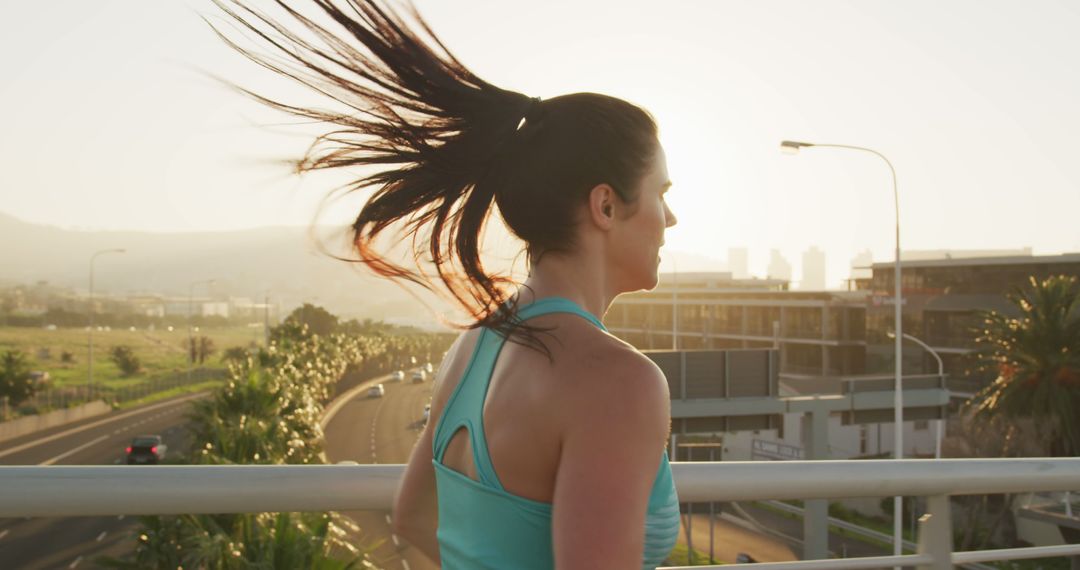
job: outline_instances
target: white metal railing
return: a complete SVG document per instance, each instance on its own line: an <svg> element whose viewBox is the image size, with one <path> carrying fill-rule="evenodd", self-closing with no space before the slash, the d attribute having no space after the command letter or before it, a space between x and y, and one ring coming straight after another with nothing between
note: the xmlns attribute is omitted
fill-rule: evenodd
<svg viewBox="0 0 1080 570"><path fill-rule="evenodd" d="M672 467L681 502L737 501L773 499L833 499L857 497L927 496L928 511L919 521L918 553L911 555L769 563L723 565L723 569L752 567L759 570L873 568L908 565L936 569L952 568L953 564L1054 556L1080 555L1080 545L1069 545L953 553L949 495L1056 491L1080 488L1080 459L1036 459L975 459L673 463ZM142 467L112 466L0 466L0 517L86 516L160 514L199 514L235 512L388 510L404 465L168 466Z"/></svg>

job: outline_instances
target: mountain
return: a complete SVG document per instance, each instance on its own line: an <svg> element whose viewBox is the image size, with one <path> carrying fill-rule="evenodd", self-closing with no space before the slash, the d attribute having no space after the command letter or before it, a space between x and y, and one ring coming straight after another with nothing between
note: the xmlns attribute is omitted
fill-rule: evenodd
<svg viewBox="0 0 1080 570"><path fill-rule="evenodd" d="M158 294L187 298L192 283L213 279L211 292L214 297L247 297L260 302L266 294L286 312L305 302L317 304L344 318L388 319L397 322L430 323L436 320L425 302L458 321L450 306L416 287L411 288L423 302L391 281L376 277L362 265L334 259L318 245L334 254L349 258L349 240L343 229L319 227L314 237L307 227L271 227L224 232L168 233L121 231L77 231L29 223L0 212L0 286L41 281L85 292L88 288L90 258L96 251L123 247L125 254L99 256L95 264L95 292L117 295ZM725 269L719 261L697 255L665 250L663 271L671 270L670 259L680 271L712 271ZM510 266L517 246L512 239L494 236L489 242L494 252L485 266L503 272ZM206 295L207 286L199 283L194 290L196 295ZM392 250L404 253L404 244L398 243Z"/></svg>
<svg viewBox="0 0 1080 570"><path fill-rule="evenodd" d="M95 291L117 295L152 293L186 298L193 282L215 279L211 289L214 296L236 296L261 300L267 294L287 311L305 301L324 306L339 316L434 320L430 311L396 284L373 276L357 264L336 260L320 251L306 227L275 227L223 232L187 233L163 233L120 231L75 231L29 223L0 212L0 283L9 284L43 281L85 292L88 287L90 257L98 250L123 247L125 254L100 256L95 263ZM347 257L345 234L319 229L324 247ZM206 294L206 285L195 286L195 295Z"/></svg>

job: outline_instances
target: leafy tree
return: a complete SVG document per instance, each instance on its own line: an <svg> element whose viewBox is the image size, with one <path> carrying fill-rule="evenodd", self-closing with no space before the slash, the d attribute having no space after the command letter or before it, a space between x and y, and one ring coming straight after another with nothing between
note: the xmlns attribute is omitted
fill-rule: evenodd
<svg viewBox="0 0 1080 570"><path fill-rule="evenodd" d="M141 361L135 354L131 347L124 345L112 347L109 357L120 370L122 375L126 377L131 376L137 373L141 370Z"/></svg>
<svg viewBox="0 0 1080 570"><path fill-rule="evenodd" d="M223 352L221 359L223 362L237 364L246 361L249 356L249 350L240 346L235 346L227 349Z"/></svg>
<svg viewBox="0 0 1080 570"><path fill-rule="evenodd" d="M189 362L203 364L216 350L213 340L206 336L200 336L198 337L186 338L181 341L181 345L187 353Z"/></svg>
<svg viewBox="0 0 1080 570"><path fill-rule="evenodd" d="M981 313L983 325L976 340L977 346L976 356L981 369L996 371L997 377L994 382L979 392L971 401L976 419L985 421L1000 417L1013 422L1031 420L1043 435L1046 454L1052 456L1077 456L1080 452L1080 385L1080 288L1077 277L1060 275L1038 281L1031 276L1028 288L1013 290L1007 297L1018 309L1019 317L1011 317L994 311Z"/></svg>
<svg viewBox="0 0 1080 570"><path fill-rule="evenodd" d="M346 372L359 370L361 365L390 356L395 361L413 354L441 354L453 340L452 335L415 335L407 337L384 335L314 334L305 322L291 318L271 331L271 344L251 359L240 346L226 350L223 358L238 357L229 370L229 382L191 405L192 447L187 456L192 463L220 465L241 464L324 464L322 419L323 407ZM173 517L142 517L139 540L131 559L97 561L104 565L123 568L212 568L229 569L274 568L374 568L369 553L356 550L346 532L358 530L352 522L334 513L263 513L226 515L196 515Z"/></svg>
<svg viewBox="0 0 1080 570"><path fill-rule="evenodd" d="M193 338L184 338L180 344L187 354L188 362L195 363L197 360L197 341Z"/></svg>
<svg viewBox="0 0 1080 570"><path fill-rule="evenodd" d="M213 340L206 336L200 336L197 340L197 355L199 364L203 364L216 350Z"/></svg>
<svg viewBox="0 0 1080 570"><path fill-rule="evenodd" d="M332 314L322 307L316 306L309 303L305 303L293 311L286 319L306 326L313 334L322 335L326 335L337 331L339 323L338 317Z"/></svg>
<svg viewBox="0 0 1080 570"><path fill-rule="evenodd" d="M27 358L24 352L16 350L7 350L0 359L0 398L7 397L10 405L17 406L34 395L36 386L32 378Z"/></svg>

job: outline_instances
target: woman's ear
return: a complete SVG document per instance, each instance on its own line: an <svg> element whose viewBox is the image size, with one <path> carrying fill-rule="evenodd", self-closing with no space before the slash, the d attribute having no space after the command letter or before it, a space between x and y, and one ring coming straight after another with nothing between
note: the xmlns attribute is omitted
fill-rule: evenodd
<svg viewBox="0 0 1080 570"><path fill-rule="evenodd" d="M600 229L606 230L611 228L611 225L615 218L615 202L618 198L617 194L609 184L604 183L596 186L590 191L588 204L589 210L589 217L593 224Z"/></svg>

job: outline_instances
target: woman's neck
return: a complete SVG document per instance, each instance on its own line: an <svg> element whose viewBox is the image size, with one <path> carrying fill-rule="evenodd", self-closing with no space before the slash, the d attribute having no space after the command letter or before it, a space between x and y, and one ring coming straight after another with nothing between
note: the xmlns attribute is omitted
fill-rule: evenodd
<svg viewBox="0 0 1080 570"><path fill-rule="evenodd" d="M590 313L599 318L603 317L614 298L618 293L609 285L607 277L602 271L598 271L602 264L594 264L577 256L558 255L550 253L541 257L541 261L534 266L519 293L523 305L538 299L556 296L571 300Z"/></svg>

